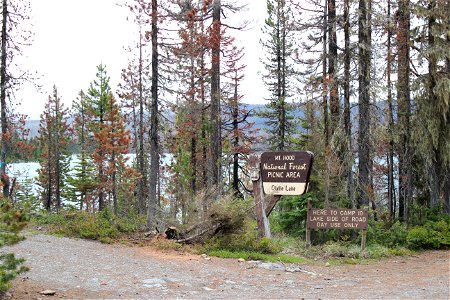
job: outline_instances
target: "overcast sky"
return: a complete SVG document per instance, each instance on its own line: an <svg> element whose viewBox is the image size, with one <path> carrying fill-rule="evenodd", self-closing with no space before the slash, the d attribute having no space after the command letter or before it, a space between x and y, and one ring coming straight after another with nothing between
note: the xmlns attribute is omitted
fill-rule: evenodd
<svg viewBox="0 0 450 300"><path fill-rule="evenodd" d="M86 91L91 81L95 78L96 68L101 62L106 66L108 74L111 78L110 84L114 92L117 88L121 70L126 67L129 55L124 48L131 45L137 38L138 34L133 24L126 20L127 9L117 6L115 0L32 0L30 4L32 10L31 21L33 25L34 39L32 46L24 49L24 67L33 72L37 72L40 77L39 83L43 86L40 94L27 84L16 96L22 100L21 112L29 115L30 119L38 119L43 110L45 101L52 92L53 84L57 87L62 100L69 108L81 89ZM263 103L264 91L260 76L257 72L260 68L259 57L262 51L259 43L261 27L264 22L266 6L266 0L251 0L248 6L248 11L242 14L253 22L250 30L239 34L239 39L246 50L245 62L247 66L245 79L242 85L243 102L250 103Z"/></svg>

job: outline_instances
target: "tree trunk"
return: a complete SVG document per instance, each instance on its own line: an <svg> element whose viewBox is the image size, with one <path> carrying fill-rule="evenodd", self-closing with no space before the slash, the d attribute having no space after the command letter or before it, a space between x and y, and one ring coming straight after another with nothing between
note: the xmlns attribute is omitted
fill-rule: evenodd
<svg viewBox="0 0 450 300"><path fill-rule="evenodd" d="M59 142L60 144L60 139L59 135L61 127L60 119L60 100L58 99L58 95L55 87L55 96L54 94L55 102L55 138L54 142L55 152L55 189L56 207L57 213L61 207L61 193L60 189L61 181L61 174L60 151Z"/></svg>
<svg viewBox="0 0 450 300"><path fill-rule="evenodd" d="M325 161L326 159L325 178L325 185L324 189L325 199L325 207L328 208L329 207L330 181L330 171L328 158L330 157L329 143L329 139L328 100L328 89L327 66L327 42L328 14L327 10L328 4L328 0L324 0L323 30L323 34L322 67L322 107L323 113L324 133Z"/></svg>
<svg viewBox="0 0 450 300"><path fill-rule="evenodd" d="M353 155L351 121L350 94L350 63L351 59L350 42L350 36L349 1L351 0L345 0L344 5L344 126L346 138L347 150L347 156L345 160L347 183L347 195L351 202L353 208L356 208L354 193L353 166Z"/></svg>
<svg viewBox="0 0 450 300"><path fill-rule="evenodd" d="M8 197L9 193L9 181L8 177L6 173L6 161L8 142L7 138L8 128L6 100L7 75L6 71L7 57L7 29L8 11L7 0L3 0L2 5L2 19L1 42L1 55L0 78L0 102L1 134L2 132L1 140L1 144L0 171L1 181L3 185L3 197Z"/></svg>
<svg viewBox="0 0 450 300"><path fill-rule="evenodd" d="M158 82L159 78L158 65L159 60L158 55L158 30L157 23L158 19L157 0L152 0L152 8L151 25L152 29L151 33L152 47L152 81L151 92L152 100L151 98L150 117L150 162L149 185L149 195L147 217L147 225L148 229L152 228L155 222L154 218L156 214L158 200L157 197L157 186L159 167L158 128Z"/></svg>
<svg viewBox="0 0 450 300"><path fill-rule="evenodd" d="M145 164L144 143L144 105L142 71L143 73L142 66L143 62L142 53L142 36L140 32L139 57L139 116L138 143L137 160L138 170L141 176L138 180L138 210L139 214L145 214L145 192L147 185L147 172Z"/></svg>
<svg viewBox="0 0 450 300"><path fill-rule="evenodd" d="M392 48L391 44L392 36L392 28L393 24L391 22L391 2L392 1L388 0L387 15L388 20L387 31L388 32L387 39L387 91L388 113L388 127L389 145L387 161L388 165L388 198L389 214L391 218L395 218L396 204L395 194L394 175L394 123L393 110L392 87L392 83L391 79L393 58L392 57Z"/></svg>
<svg viewBox="0 0 450 300"><path fill-rule="evenodd" d="M330 87L330 94L329 98L331 118L331 134L333 134L335 130L339 125L339 105L338 90L337 69L338 55L336 27L337 27L336 14L336 0L328 0L328 32L329 38L328 42L329 48L328 59L329 57L328 66L328 75Z"/></svg>
<svg viewBox="0 0 450 300"><path fill-rule="evenodd" d="M400 220L407 221L408 215L407 211L409 203L411 199L411 166L410 135L410 116L411 112L410 103L410 85L409 80L410 72L409 63L410 59L409 50L409 33L410 27L409 0L399 0L398 17L397 45L398 73L397 89L399 130L400 139L399 152L399 216Z"/></svg>
<svg viewBox="0 0 450 300"><path fill-rule="evenodd" d="M211 52L212 56L211 81L211 95L210 114L211 126L210 167L211 176L209 176L209 186L211 187L216 185L219 183L221 170L220 162L221 152L221 132L220 97L221 97L220 90L220 54L221 46L220 48L221 36L221 0L214 0L213 5L213 20L211 36Z"/></svg>
<svg viewBox="0 0 450 300"><path fill-rule="evenodd" d="M359 121L358 144L358 154L359 160L358 164L359 176L357 207L366 206L369 204L369 199L370 195L369 190L371 186L370 184L371 172L370 166L372 165L370 155L370 119L370 95L369 91L370 87L370 62L371 58L370 51L371 46L370 35L371 30L368 16L370 12L369 9L371 0L359 0L358 32L359 51L358 52L358 65L359 69L358 74L359 87L358 91L359 95L358 101L359 107Z"/></svg>
<svg viewBox="0 0 450 300"><path fill-rule="evenodd" d="M236 71L234 86L234 94L232 102L232 118L233 122L232 123L234 135L234 140L233 145L234 149L233 158L233 174L232 185L235 196L239 196L240 192L239 191L239 177L238 173L239 167L239 154L237 150L239 146L239 133L238 135L239 127L238 119L239 115L238 92L238 76Z"/></svg>

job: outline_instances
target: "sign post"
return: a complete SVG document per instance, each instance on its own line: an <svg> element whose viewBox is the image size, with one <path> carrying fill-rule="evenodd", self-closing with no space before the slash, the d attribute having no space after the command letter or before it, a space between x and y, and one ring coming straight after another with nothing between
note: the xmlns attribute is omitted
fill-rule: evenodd
<svg viewBox="0 0 450 300"><path fill-rule="evenodd" d="M263 152L260 157L256 156L252 156L249 161L251 178L253 183L253 187L258 228L260 238L263 237L270 237L270 229L268 217L279 200L282 195L301 195L307 191L313 156L312 152ZM266 195L268 195L268 202L266 203Z"/></svg>

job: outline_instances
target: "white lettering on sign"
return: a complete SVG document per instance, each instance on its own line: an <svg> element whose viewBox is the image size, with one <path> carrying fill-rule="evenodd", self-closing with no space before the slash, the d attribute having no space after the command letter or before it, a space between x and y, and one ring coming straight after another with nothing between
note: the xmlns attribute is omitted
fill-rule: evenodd
<svg viewBox="0 0 450 300"><path fill-rule="evenodd" d="M368 221L368 212L364 210L348 209L308 209L307 220L307 224L308 228L332 228L355 229L366 229Z"/></svg>

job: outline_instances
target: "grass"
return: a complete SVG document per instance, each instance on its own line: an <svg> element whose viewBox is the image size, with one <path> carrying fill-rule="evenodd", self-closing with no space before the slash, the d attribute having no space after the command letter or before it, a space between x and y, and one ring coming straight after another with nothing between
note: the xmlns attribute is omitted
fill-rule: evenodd
<svg viewBox="0 0 450 300"><path fill-rule="evenodd" d="M223 258L228 258L239 259L239 258L247 260L258 260L270 262L296 263L304 263L308 261L308 260L302 257L298 257L285 254L266 254L258 252L248 251L241 251L219 250L212 250L207 252L208 255Z"/></svg>

